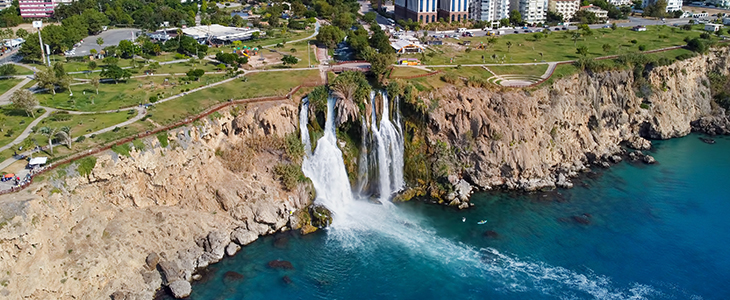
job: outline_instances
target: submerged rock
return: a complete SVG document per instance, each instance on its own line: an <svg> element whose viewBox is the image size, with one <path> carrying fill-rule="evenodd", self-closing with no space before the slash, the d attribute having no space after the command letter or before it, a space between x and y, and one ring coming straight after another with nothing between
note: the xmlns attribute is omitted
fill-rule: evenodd
<svg viewBox="0 0 730 300"><path fill-rule="evenodd" d="M288 277L290 276L286 276L286 275L282 277L283 282L286 284L291 284L292 282L292 280Z"/></svg>
<svg viewBox="0 0 730 300"><path fill-rule="evenodd" d="M653 157L649 155L645 155L643 158L643 162L647 164L652 164L656 163L656 161Z"/></svg>
<svg viewBox="0 0 730 300"><path fill-rule="evenodd" d="M281 269L290 270L294 269L294 268L291 262L283 260L274 260L269 262L268 263L268 267L272 268L273 269Z"/></svg>
<svg viewBox="0 0 730 300"><path fill-rule="evenodd" d="M224 273L223 278L224 283L229 283L241 281L245 278L244 275L234 271L228 271Z"/></svg>
<svg viewBox="0 0 730 300"><path fill-rule="evenodd" d="M500 236L496 231L490 230L488 230L484 232L483 235L485 237L493 239L499 238Z"/></svg>
<svg viewBox="0 0 730 300"><path fill-rule="evenodd" d="M717 142L713 139L707 138L702 137L698 138L703 142L709 144L714 144Z"/></svg>

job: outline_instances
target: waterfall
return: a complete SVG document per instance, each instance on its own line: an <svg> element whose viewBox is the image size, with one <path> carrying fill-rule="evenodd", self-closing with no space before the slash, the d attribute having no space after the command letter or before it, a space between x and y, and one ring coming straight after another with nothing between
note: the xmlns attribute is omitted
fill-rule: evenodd
<svg viewBox="0 0 730 300"><path fill-rule="evenodd" d="M369 146L368 131L366 123L364 117L361 122L361 138L360 155L358 161L358 186L357 190L358 194L362 195L365 191L364 190L368 183L369 163L368 157L369 151L368 152Z"/></svg>
<svg viewBox="0 0 730 300"><path fill-rule="evenodd" d="M309 105L308 98L303 98L302 105L299 116L299 120L301 140L303 144L306 155L311 155L311 145L308 128L307 129L308 117L308 109Z"/></svg>

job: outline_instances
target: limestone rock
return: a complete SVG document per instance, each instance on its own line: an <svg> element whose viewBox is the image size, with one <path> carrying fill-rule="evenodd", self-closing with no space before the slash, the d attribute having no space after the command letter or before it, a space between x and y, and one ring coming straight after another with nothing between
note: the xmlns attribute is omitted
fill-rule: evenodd
<svg viewBox="0 0 730 300"><path fill-rule="evenodd" d="M639 136L635 136L627 140L627 146L632 149L637 150L647 150L651 149L651 142Z"/></svg>
<svg viewBox="0 0 730 300"><path fill-rule="evenodd" d="M180 298L184 298L190 296L190 295L192 291L191 285L188 281L182 280L178 280L169 284L168 286L174 297L179 299Z"/></svg>
<svg viewBox="0 0 730 300"><path fill-rule="evenodd" d="M239 245L233 242L231 242L226 248L226 253L228 256L232 256L236 254L241 248Z"/></svg>
<svg viewBox="0 0 730 300"><path fill-rule="evenodd" d="M152 252L147 256L146 261L147 267L151 270L155 270L158 264L160 259L158 255L154 252Z"/></svg>
<svg viewBox="0 0 730 300"><path fill-rule="evenodd" d="M647 164L652 164L656 163L656 161L653 157L649 155L645 155L643 158L643 162Z"/></svg>
<svg viewBox="0 0 730 300"><path fill-rule="evenodd" d="M231 234L231 240L235 241L238 244L242 246L248 245L257 239L259 235L256 233L246 229L239 227L234 230Z"/></svg>

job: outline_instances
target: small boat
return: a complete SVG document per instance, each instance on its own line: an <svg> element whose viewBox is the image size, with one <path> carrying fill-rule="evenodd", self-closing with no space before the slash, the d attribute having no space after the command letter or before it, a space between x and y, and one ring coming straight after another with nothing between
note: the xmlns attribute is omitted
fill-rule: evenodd
<svg viewBox="0 0 730 300"><path fill-rule="evenodd" d="M483 224L487 223L487 220L482 220L478 222L479 225L483 225Z"/></svg>
<svg viewBox="0 0 730 300"><path fill-rule="evenodd" d="M466 220L466 219L464 216L462 219L462 222L465 222Z"/></svg>

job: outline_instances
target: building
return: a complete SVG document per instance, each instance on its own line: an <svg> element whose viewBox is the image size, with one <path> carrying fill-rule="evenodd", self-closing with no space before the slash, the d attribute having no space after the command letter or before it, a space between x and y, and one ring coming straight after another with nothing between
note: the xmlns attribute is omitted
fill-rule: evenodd
<svg viewBox="0 0 730 300"><path fill-rule="evenodd" d="M719 31L722 27L723 26L722 24L718 24L708 23L709 24L705 24L704 30L707 31L711 32L715 32Z"/></svg>
<svg viewBox="0 0 730 300"><path fill-rule="evenodd" d="M580 7L580 10L583 10L588 11L594 13L597 18L603 20L607 20L608 18L608 11L604 10L597 6L591 5L587 6Z"/></svg>
<svg viewBox="0 0 730 300"><path fill-rule="evenodd" d="M579 9L580 4L579 1L581 0L550 0L548 6L549 11L558 13L562 15L564 21L568 21L572 19L575 14Z"/></svg>
<svg viewBox="0 0 730 300"><path fill-rule="evenodd" d="M217 24L212 24L210 25L204 25L186 28L182 29L183 34L194 38L200 42L205 42L218 44L219 43L229 43L238 40L246 40L251 39L254 32L259 32L260 35L264 35L265 33L256 28L241 28L224 26Z"/></svg>
<svg viewBox="0 0 730 300"><path fill-rule="evenodd" d="M438 13L438 18L442 18L448 22L460 22L468 19L469 11L469 0L439 0Z"/></svg>
<svg viewBox="0 0 730 300"><path fill-rule="evenodd" d="M44 18L52 16L55 8L55 3L51 0L19 0L19 8L21 17L26 18Z"/></svg>
<svg viewBox="0 0 730 300"><path fill-rule="evenodd" d="M6 9L12 5L12 0L0 0L0 10Z"/></svg>
<svg viewBox="0 0 730 300"><path fill-rule="evenodd" d="M726 25L730 25L730 18L724 18L723 20L723 24Z"/></svg>
<svg viewBox="0 0 730 300"><path fill-rule="evenodd" d="M730 0L709 0L705 3L713 5L719 8L730 8Z"/></svg>
<svg viewBox="0 0 730 300"><path fill-rule="evenodd" d="M666 12L671 12L679 10L682 10L683 4L682 0L666 0L667 2ZM646 7L646 6L654 3L658 0L643 0L642 3L642 7Z"/></svg>
<svg viewBox="0 0 730 300"><path fill-rule="evenodd" d="M437 22L437 9L438 0L395 0L395 18L399 20L402 19L408 19L422 23L430 23Z"/></svg>
<svg viewBox="0 0 730 300"><path fill-rule="evenodd" d="M546 22L547 1L543 0L510 0L510 10L517 10L521 13L523 21L529 24L534 24Z"/></svg>
<svg viewBox="0 0 730 300"><path fill-rule="evenodd" d="M633 2L630 0L609 0L609 3L617 7L624 6L633 6Z"/></svg>
<svg viewBox="0 0 730 300"><path fill-rule="evenodd" d="M499 20L509 18L510 3L509 0L474 0L470 5L470 19L484 21L492 22L492 27L499 26Z"/></svg>
<svg viewBox="0 0 730 300"><path fill-rule="evenodd" d="M420 53L424 51L424 48L416 38L400 38L398 39L391 39L390 41L391 45L395 51L399 54L410 53Z"/></svg>

